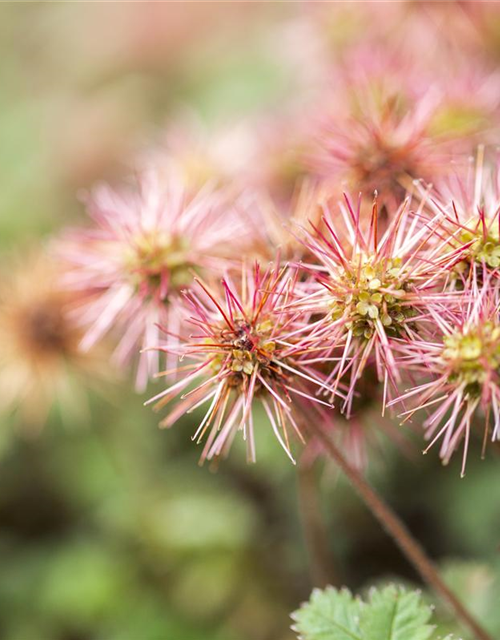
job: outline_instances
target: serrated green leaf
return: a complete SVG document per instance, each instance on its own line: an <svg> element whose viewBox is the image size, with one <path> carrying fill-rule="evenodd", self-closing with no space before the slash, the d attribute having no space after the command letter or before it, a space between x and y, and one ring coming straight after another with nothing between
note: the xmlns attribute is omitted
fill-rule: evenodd
<svg viewBox="0 0 500 640"><path fill-rule="evenodd" d="M360 631L359 625L362 603L353 597L347 589L337 590L332 587L328 587L324 590L314 590L309 601L291 616L296 622L294 629L302 640L363 640Z"/></svg>
<svg viewBox="0 0 500 640"><path fill-rule="evenodd" d="M362 609L360 624L362 640L428 640L433 632L433 627L427 624L431 616L431 609L423 603L419 592L409 592L402 588L394 585L390 585L381 590L372 590L368 605Z"/></svg>
<svg viewBox="0 0 500 640"><path fill-rule="evenodd" d="M292 617L296 622L294 629L302 640L430 640L435 628L428 624L431 614L431 609L423 603L419 592L412 592L394 585L390 585L382 589L372 589L369 602L365 603L351 594L347 589L337 590L331 587L321 590L314 590L308 603L304 604Z"/></svg>

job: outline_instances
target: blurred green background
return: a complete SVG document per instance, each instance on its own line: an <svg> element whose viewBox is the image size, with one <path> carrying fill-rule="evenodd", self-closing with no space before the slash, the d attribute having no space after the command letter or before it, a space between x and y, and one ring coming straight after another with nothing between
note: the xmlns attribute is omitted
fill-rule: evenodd
<svg viewBox="0 0 500 640"><path fill-rule="evenodd" d="M191 443L192 423L186 420L169 433L157 430L157 417L131 391L131 380L123 380L108 397L91 395L88 416L68 425L55 409L40 437L26 439L15 417L2 415L0 433L0 639L11 640L292 640L289 615L314 587L328 582L356 589L391 578L418 583L418 578L332 466L319 461L292 466L270 434L260 433L257 465L248 466L238 446L217 471L198 467L199 450ZM6 261L14 249L17 256L69 223L85 219L75 194L100 179L113 180L129 173L131 155L157 137L179 110L192 107L210 126L281 106L297 89L295 68L277 54L276 40L299 9L292 4L207 3L106 4L102 3L0 4L0 245ZM480 462L478 447L471 454L466 479L459 480L459 460L443 469L434 453L422 458L417 437L413 456L405 456L388 440L370 463L369 476L430 552L446 569L449 579L499 638L500 629L498 573L500 517L500 485L497 452ZM453 622L441 611L442 631L454 630Z"/></svg>

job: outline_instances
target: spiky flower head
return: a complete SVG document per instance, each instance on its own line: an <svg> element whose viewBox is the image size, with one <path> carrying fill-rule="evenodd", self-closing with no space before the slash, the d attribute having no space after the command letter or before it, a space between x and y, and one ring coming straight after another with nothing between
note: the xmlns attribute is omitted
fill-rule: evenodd
<svg viewBox="0 0 500 640"><path fill-rule="evenodd" d="M225 277L220 289L215 291L198 278L196 287L186 294L192 313L190 321L194 332L179 345L166 345L160 349L175 354L192 363L183 366L185 377L148 401L160 409L181 394L181 399L160 425L167 427L173 425L183 414L209 402L208 409L193 437L197 442L205 441L201 460L216 458L227 453L237 432L241 431L246 442L249 460L255 460L256 451L253 415L256 403L263 406L271 428L282 447L292 460L291 435L302 437L296 411L298 404L325 403L311 395L310 387L324 387L321 375L313 369L317 349L305 344L304 335L309 329L307 313L287 310L296 293L297 271L286 267L270 267L263 273L257 264L253 269L244 268L240 283Z"/></svg>
<svg viewBox="0 0 500 640"><path fill-rule="evenodd" d="M460 288L466 287L473 274L481 280L486 273L498 280L498 268L500 264L500 164L496 161L485 161L485 148L479 146L474 167L472 158L469 162L457 166L455 173L439 185L430 196L425 192L426 205L434 215L437 211L446 217L446 231L449 236L449 245L460 248L461 258L456 264L452 273L452 284Z"/></svg>
<svg viewBox="0 0 500 640"><path fill-rule="evenodd" d="M77 348L83 333L68 316L68 309L72 301L72 294L62 290L58 284L58 264L41 253L31 253L21 261L16 259L9 266L3 265L2 285L0 291L0 387L2 391L0 402L1 411L16 411L24 429L36 431L42 427L52 406L56 404L63 418L79 418L86 410L85 387L93 387L112 377L103 349L84 354Z"/></svg>
<svg viewBox="0 0 500 640"><path fill-rule="evenodd" d="M464 476L470 436L476 425L483 424L484 447L490 437L492 441L500 439L500 304L498 288L492 287L487 277L480 290L474 281L463 293L459 311L453 312L443 307L439 313L433 312L434 321L440 329L440 336L433 340L415 340L408 350L405 366L409 372L425 381L405 392L395 402L413 401L413 407L402 414L408 421L418 410L426 408L430 413L423 423L426 439L431 441L428 448L441 439L440 456L446 464L464 440L462 471Z"/></svg>
<svg viewBox="0 0 500 640"><path fill-rule="evenodd" d="M115 355L121 365L127 364L140 349L158 343L158 324L164 325L173 333L180 333L182 318L179 293L191 280L193 271L202 272L222 269L224 252L239 229L239 224L218 193L207 187L191 198L179 177L173 173L160 176L157 172L149 171L140 175L138 188L116 192L105 185L95 190L87 199L88 211L93 221L93 226L72 231L61 241L59 252L68 264L64 282L68 288L89 294L75 312L87 329L81 345L84 350L89 349L110 331L118 337ZM149 377L159 371L158 354L148 351L141 355L137 370L137 389L143 390Z"/></svg>
<svg viewBox="0 0 500 640"><path fill-rule="evenodd" d="M440 304L448 297L442 290L442 276L456 258L435 236L440 224L440 216L430 220L421 220L421 210L412 213L409 200L405 201L394 214L391 224L379 240L377 232L377 201L373 203L371 219L363 219L360 199L356 208L346 195L344 203L339 203L340 215L333 217L331 209L325 208L324 223L327 231L305 231L305 243L319 264L306 265L314 275L316 286L309 285L310 293L297 302L297 306L309 312L315 319L311 339L327 340L330 346L324 357L334 363L327 380L336 388L342 383L347 384L347 393L342 409L349 417L354 398L356 385L368 364L374 364L379 380L384 383L383 407L389 393L401 380L398 354L404 344L428 330L429 306Z"/></svg>

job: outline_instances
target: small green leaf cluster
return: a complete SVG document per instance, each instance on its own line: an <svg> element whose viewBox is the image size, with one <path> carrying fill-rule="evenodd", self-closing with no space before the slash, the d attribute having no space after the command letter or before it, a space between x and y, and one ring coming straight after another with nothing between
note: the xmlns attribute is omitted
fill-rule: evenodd
<svg viewBox="0 0 500 640"><path fill-rule="evenodd" d="M329 586L324 590L315 589L312 594L310 600L291 616L295 622L293 629L301 640L430 640L434 632L434 627L428 624L432 613L430 607L423 603L419 591L408 591L402 587L390 585L380 589L372 589L366 602L354 596L346 588L339 590Z"/></svg>

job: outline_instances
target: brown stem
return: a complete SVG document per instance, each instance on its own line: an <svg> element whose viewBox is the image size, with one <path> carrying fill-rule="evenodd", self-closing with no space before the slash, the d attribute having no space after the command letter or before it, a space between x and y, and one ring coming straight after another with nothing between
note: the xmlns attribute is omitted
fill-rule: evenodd
<svg viewBox="0 0 500 640"><path fill-rule="evenodd" d="M304 537L308 554L311 579L315 587L324 587L328 584L338 585L338 580L331 552L329 547L327 530L325 525L318 493L317 481L314 466L310 461L306 461L302 458L299 462L298 471L298 497Z"/></svg>
<svg viewBox="0 0 500 640"><path fill-rule="evenodd" d="M405 556L420 574L424 581L442 597L454 611L458 619L473 632L477 640L493 640L486 630L476 621L445 583L432 562L418 541L414 539L405 525L401 520L362 476L349 462L327 434L320 428L314 428L314 435L320 440L330 457L335 461L351 483L355 490L385 530L393 539Z"/></svg>

